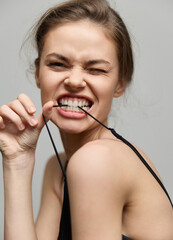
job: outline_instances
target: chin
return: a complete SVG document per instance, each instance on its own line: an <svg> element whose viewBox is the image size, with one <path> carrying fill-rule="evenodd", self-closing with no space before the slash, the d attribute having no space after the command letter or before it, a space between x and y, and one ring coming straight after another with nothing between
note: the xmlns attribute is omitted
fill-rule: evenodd
<svg viewBox="0 0 173 240"><path fill-rule="evenodd" d="M64 133L71 134L79 134L87 129L84 129L84 125L82 128L82 125L80 121L75 121L77 120L73 121L75 120L69 121L70 120L66 121L65 118L63 121L61 120L60 119L57 124L57 121L53 123L60 129L58 130Z"/></svg>
<svg viewBox="0 0 173 240"><path fill-rule="evenodd" d="M69 126L71 127L59 127L59 130L64 133L71 134L79 134L83 132L84 131L77 126L75 127Z"/></svg>

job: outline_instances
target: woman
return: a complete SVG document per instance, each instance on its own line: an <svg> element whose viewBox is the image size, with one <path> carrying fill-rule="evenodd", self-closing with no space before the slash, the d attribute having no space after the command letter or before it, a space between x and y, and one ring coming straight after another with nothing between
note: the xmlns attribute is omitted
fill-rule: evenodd
<svg viewBox="0 0 173 240"><path fill-rule="evenodd" d="M130 39L126 28L122 20L116 12L108 6L107 2L103 0L73 0L61 4L47 11L41 18L35 28L35 37L38 53L38 57L35 61L36 70L35 74L37 85L40 89L43 111L38 117L33 116L36 110L34 104L29 97L21 93L16 100L0 107L0 147L3 159L5 206L5 239L37 239L41 240L48 239L71 239L71 226L73 239L120 239L128 237L135 240L150 239L173 240L173 231L172 226L173 216L172 207L166 195L158 182L160 178L156 180L152 175L158 172L146 155L140 150L131 149L122 138L113 136L111 131L101 125L84 111L92 115L107 127L107 120L113 97L118 97L122 95L131 80L133 71L133 60ZM59 166L56 156L50 158L46 167L43 188L42 200L39 214L35 225L33 218L31 186L35 160L35 151L39 135L45 123L49 119L59 128L65 151L60 157L63 166ZM144 158L150 167L151 174L141 162ZM68 194L69 192L70 210L68 204ZM61 171L66 168L66 172Z"/></svg>

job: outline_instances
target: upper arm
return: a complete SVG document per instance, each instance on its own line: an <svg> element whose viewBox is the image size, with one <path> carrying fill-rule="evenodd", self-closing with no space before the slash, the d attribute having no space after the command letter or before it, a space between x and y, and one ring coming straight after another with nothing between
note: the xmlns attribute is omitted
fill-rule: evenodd
<svg viewBox="0 0 173 240"><path fill-rule="evenodd" d="M120 173L114 169L113 164L114 166L113 160L110 154L109 148L103 145L88 144L85 148L85 146L75 154L71 158L67 169L67 173L69 192L72 223L72 232L75 240L83 240L88 239L92 240L99 239L99 240L106 239L121 239L121 232L122 210L124 201L123 188L123 184L121 180Z"/></svg>
<svg viewBox="0 0 173 240"><path fill-rule="evenodd" d="M36 230L38 239L45 240L49 239L50 240L56 240L59 232L59 227L61 215L62 203L62 175L58 165L57 161L53 156L47 163L44 174L44 176L42 188L42 192L41 203L39 213L36 222Z"/></svg>

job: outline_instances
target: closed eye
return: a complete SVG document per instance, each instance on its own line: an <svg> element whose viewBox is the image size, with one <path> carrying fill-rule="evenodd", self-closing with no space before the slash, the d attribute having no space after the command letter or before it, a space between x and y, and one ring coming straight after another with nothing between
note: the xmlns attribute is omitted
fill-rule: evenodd
<svg viewBox="0 0 173 240"><path fill-rule="evenodd" d="M87 70L93 74L96 74L107 73L107 71L103 69L95 68L91 68Z"/></svg>
<svg viewBox="0 0 173 240"><path fill-rule="evenodd" d="M61 70L69 68L69 66L63 63L59 62L51 62L47 64L49 65L48 66L53 68Z"/></svg>

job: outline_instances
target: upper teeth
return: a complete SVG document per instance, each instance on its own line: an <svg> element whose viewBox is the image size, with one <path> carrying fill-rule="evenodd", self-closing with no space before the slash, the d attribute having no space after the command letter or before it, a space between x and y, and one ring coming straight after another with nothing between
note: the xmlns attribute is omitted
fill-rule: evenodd
<svg viewBox="0 0 173 240"><path fill-rule="evenodd" d="M86 99L78 98L73 98L63 97L65 98L61 98L59 101L59 103L63 105L68 105L66 106L61 107L65 110L70 111L81 112L81 111L78 107L78 106L83 107L83 109L87 111L90 107L91 103Z"/></svg>
<svg viewBox="0 0 173 240"><path fill-rule="evenodd" d="M67 105L71 107L76 107L81 106L79 107L89 106L90 104L90 102L88 100L84 99L70 98L63 98L59 100L60 104L65 105Z"/></svg>

